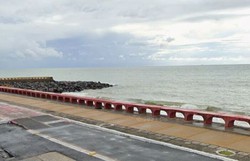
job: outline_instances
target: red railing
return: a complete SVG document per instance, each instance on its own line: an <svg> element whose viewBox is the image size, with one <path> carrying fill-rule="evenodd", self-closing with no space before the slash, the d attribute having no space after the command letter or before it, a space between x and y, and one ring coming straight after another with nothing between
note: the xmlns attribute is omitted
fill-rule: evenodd
<svg viewBox="0 0 250 161"><path fill-rule="evenodd" d="M92 106L97 109L103 109L121 111L125 111L131 113L137 112L140 114L145 114L149 109L154 117L161 116L161 111L165 112L169 118L175 118L177 113L181 113L183 116L185 121L192 121L195 115L201 116L205 125L209 125L213 123L213 118L220 118L224 120L225 128L229 128L234 126L234 121L241 121L246 122L250 124L250 116L235 115L224 113L219 113L203 111L187 109L172 108L172 107L152 105L140 104L116 101L100 99L85 97L65 95L66 94L61 94L46 92L31 90L15 88L0 86L0 92L4 92L22 95L39 98L52 100L81 105Z"/></svg>

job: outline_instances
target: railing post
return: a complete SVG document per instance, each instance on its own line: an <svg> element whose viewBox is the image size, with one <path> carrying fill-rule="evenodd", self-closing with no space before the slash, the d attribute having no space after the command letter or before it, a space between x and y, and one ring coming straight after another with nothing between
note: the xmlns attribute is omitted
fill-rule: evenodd
<svg viewBox="0 0 250 161"><path fill-rule="evenodd" d="M225 128L229 128L234 127L234 124L235 120L227 117L224 117L223 119L225 122Z"/></svg>
<svg viewBox="0 0 250 161"><path fill-rule="evenodd" d="M116 104L115 106L115 110L120 111L122 110L122 105L120 104Z"/></svg>
<svg viewBox="0 0 250 161"><path fill-rule="evenodd" d="M170 110L168 110L167 113L168 117L171 118L175 118L176 116L176 111Z"/></svg>
<svg viewBox="0 0 250 161"><path fill-rule="evenodd" d="M146 114L146 108L140 107L138 109L138 113L141 114Z"/></svg>
<svg viewBox="0 0 250 161"><path fill-rule="evenodd" d="M184 120L187 121L193 121L193 116L194 114L193 113L185 112L184 112L183 116L184 114Z"/></svg>
<svg viewBox="0 0 250 161"><path fill-rule="evenodd" d="M156 109L158 110L152 109L151 110L152 112L152 116L160 116L160 110Z"/></svg>
<svg viewBox="0 0 250 161"><path fill-rule="evenodd" d="M212 123L213 116L211 115L206 114L202 115L202 116L204 120L204 125L211 125Z"/></svg>
<svg viewBox="0 0 250 161"><path fill-rule="evenodd" d="M105 103L104 105L104 109L111 109L112 108L110 103Z"/></svg>
<svg viewBox="0 0 250 161"><path fill-rule="evenodd" d="M130 106L125 106L127 114L128 113L133 113L134 111L134 107Z"/></svg>

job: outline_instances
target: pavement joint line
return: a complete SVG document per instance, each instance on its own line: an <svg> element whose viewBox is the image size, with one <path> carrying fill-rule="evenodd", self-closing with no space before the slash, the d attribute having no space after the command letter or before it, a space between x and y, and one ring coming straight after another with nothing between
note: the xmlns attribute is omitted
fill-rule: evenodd
<svg viewBox="0 0 250 161"><path fill-rule="evenodd" d="M53 142L61 145L74 150L79 152L84 153L90 156L101 159L107 161L117 161L113 159L106 156L100 154L94 151L91 151L80 147L57 139L44 134L41 134L39 131L35 130L27 130L27 132L32 133L30 134L36 135Z"/></svg>
<svg viewBox="0 0 250 161"><path fill-rule="evenodd" d="M44 122L43 123L48 125L51 124L57 123L66 122L63 120L56 120L52 121Z"/></svg>
<svg viewBox="0 0 250 161"><path fill-rule="evenodd" d="M194 153L200 155L202 155L208 157L225 161L237 161L237 160L213 154L189 148L176 145L169 143L159 141L151 139L126 133L103 127L97 126L99 125L94 125L81 122L69 119L70 118L64 118L59 116L55 116L57 117L79 125L83 125L88 127L90 128L97 129L108 132L122 136L130 137L130 138L145 142L161 145L176 149L181 150L188 152Z"/></svg>

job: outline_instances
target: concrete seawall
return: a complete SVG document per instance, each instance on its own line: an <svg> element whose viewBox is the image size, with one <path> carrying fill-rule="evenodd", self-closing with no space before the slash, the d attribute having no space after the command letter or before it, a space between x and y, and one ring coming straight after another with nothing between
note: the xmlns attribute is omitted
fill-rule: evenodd
<svg viewBox="0 0 250 161"><path fill-rule="evenodd" d="M54 81L53 77L14 77L12 78L0 78L0 82L28 82L26 81L33 82L41 82Z"/></svg>

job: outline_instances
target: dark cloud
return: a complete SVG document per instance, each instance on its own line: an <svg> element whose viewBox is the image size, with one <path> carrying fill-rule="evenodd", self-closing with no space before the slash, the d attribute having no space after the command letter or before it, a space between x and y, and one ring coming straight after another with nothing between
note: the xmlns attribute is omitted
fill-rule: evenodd
<svg viewBox="0 0 250 161"><path fill-rule="evenodd" d="M99 37L92 36L87 34L80 37L75 37L64 39L59 39L47 42L47 46L54 48L59 51L64 53L64 60L70 60L72 65L80 66L84 64L84 66L131 66L129 65L135 66L149 64L149 60L144 59L149 55L157 51L157 48L153 48L149 46L147 46L145 42L134 42L135 38L131 35L125 34L107 33Z"/></svg>
<svg viewBox="0 0 250 161"><path fill-rule="evenodd" d="M250 5L250 0L179 0L174 1L158 0L126 0L111 0L107 1L99 0L53 0L55 1L47 0L40 1L28 0L0 0L0 67L29 67L92 66L106 66L153 65L159 63L154 59L161 58L167 59L174 56L183 57L208 57L241 55L247 57L245 53L249 53L249 48L243 41L249 43L249 30L245 26L249 19L249 14L235 11L247 9ZM204 20L209 20L209 23L203 23ZM205 41L211 43L200 43ZM243 18L243 20L237 20Z"/></svg>

